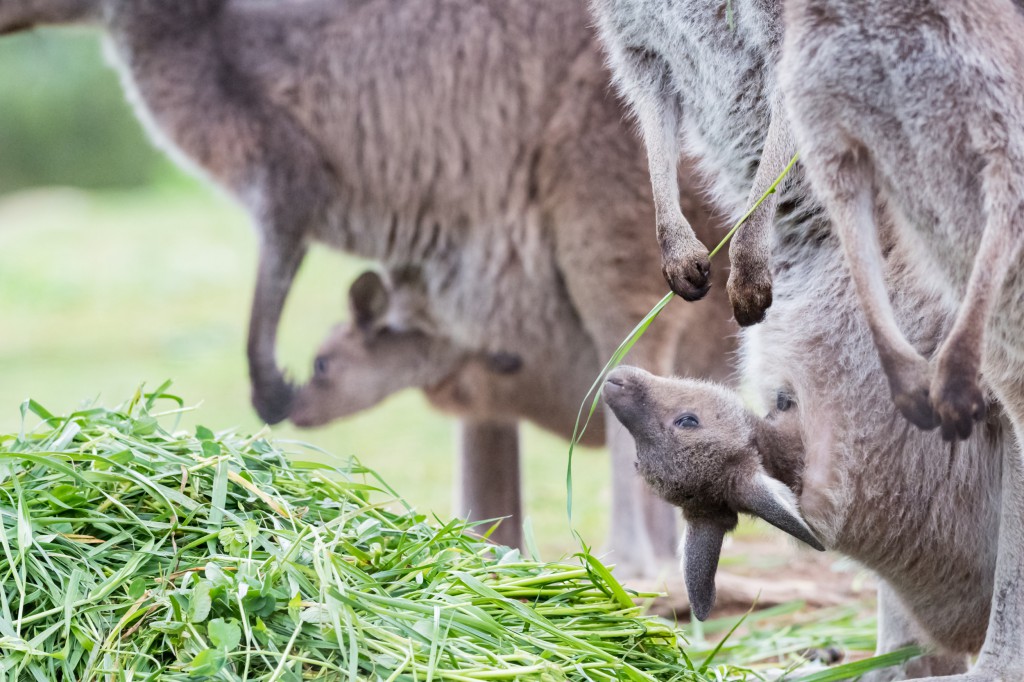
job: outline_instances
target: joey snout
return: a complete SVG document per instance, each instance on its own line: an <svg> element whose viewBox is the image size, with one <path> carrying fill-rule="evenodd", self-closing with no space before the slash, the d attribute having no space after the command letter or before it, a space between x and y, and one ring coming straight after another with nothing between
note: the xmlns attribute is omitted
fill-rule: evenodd
<svg viewBox="0 0 1024 682"><path fill-rule="evenodd" d="M607 375L603 389L603 396L605 401L619 420L635 437L646 416L645 412L646 396L640 371L630 367L620 367L613 370Z"/></svg>

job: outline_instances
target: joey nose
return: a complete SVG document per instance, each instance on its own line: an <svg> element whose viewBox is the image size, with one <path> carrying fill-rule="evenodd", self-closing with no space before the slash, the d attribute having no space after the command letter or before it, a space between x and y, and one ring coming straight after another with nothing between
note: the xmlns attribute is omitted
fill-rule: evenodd
<svg viewBox="0 0 1024 682"><path fill-rule="evenodd" d="M636 425L643 416L643 371L636 368L628 367L620 367L607 374L603 388L603 395L604 399L621 423L629 429Z"/></svg>
<svg viewBox="0 0 1024 682"><path fill-rule="evenodd" d="M606 376L605 383L605 391L609 391L613 393L618 393L627 392L635 388L635 379L636 369L629 367L619 367L614 369Z"/></svg>

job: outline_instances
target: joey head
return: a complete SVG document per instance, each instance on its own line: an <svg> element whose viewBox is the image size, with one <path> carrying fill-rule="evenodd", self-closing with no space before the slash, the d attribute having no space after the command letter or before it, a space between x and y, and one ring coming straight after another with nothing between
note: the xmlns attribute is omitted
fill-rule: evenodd
<svg viewBox="0 0 1024 682"><path fill-rule="evenodd" d="M799 493L802 453L798 435L777 412L760 419L745 409L734 393L709 382L660 378L637 368L621 367L608 374L603 392L605 400L636 441L638 471L659 495L681 509L687 522L683 553L685 579L694 615L702 621L707 616L715 601L714 579L724 534L736 528L739 512L753 514L819 550L825 549L800 515L795 493ZM788 409L790 404L783 394L778 407Z"/></svg>
<svg viewBox="0 0 1024 682"><path fill-rule="evenodd" d="M406 273L391 274L404 279L400 286L389 285L377 272L369 271L359 276L351 286L349 293L350 321L335 326L317 353L311 379L296 391L290 418L299 427L318 426L372 407L399 390L415 387L429 390L444 383L453 375L475 362L494 374L512 374L519 370L521 362L517 356L506 353L473 352L462 348L433 328L431 320L420 314L420 292Z"/></svg>

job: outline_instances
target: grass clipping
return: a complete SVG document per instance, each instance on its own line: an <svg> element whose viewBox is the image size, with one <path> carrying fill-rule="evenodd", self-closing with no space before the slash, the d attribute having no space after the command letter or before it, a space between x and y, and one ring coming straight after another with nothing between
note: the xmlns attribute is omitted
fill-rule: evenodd
<svg viewBox="0 0 1024 682"><path fill-rule="evenodd" d="M393 512L395 494L371 472L354 463L345 472L293 460L269 440L198 428L194 435L165 431L153 410L168 396L161 392L137 396L119 410L89 409L57 418L32 401L22 409L44 419L36 431L0 438L0 676L23 680L193 679L262 680L339 679L404 680L655 680L694 679L674 627L640 615L631 597L596 559L584 552L578 564L548 564L525 560L514 550L492 546L468 531L465 522L435 523L405 507Z"/></svg>

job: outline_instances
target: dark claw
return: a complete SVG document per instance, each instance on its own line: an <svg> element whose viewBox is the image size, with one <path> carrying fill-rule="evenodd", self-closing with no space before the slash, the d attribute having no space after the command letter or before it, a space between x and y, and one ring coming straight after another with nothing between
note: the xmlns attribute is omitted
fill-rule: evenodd
<svg viewBox="0 0 1024 682"><path fill-rule="evenodd" d="M941 431L943 440L949 442L957 440L965 440L970 436L973 424L971 419L960 419L942 423L942 427Z"/></svg>
<svg viewBox="0 0 1024 682"><path fill-rule="evenodd" d="M710 262L705 258L701 261L683 266L677 269L674 264L663 266L663 273L671 289L683 299L690 302L699 300L704 297L711 287L710 278Z"/></svg>
<svg viewBox="0 0 1024 682"><path fill-rule="evenodd" d="M945 441L963 440L968 438L972 431L974 422L979 421L985 416L985 407L984 398L979 387L973 382L955 382L942 388L936 403L936 408L942 420L942 436Z"/></svg>
<svg viewBox="0 0 1024 682"><path fill-rule="evenodd" d="M933 430L941 424L941 420L933 409L926 393L922 391L911 395L894 395L894 401L898 409L909 422L918 428L927 431Z"/></svg>
<svg viewBox="0 0 1024 682"><path fill-rule="evenodd" d="M511 353L501 351L489 354L487 357L487 364L490 370L497 374L514 374L518 372L522 369L523 363L521 356Z"/></svg>
<svg viewBox="0 0 1024 682"><path fill-rule="evenodd" d="M760 323L765 319L767 311L773 303L773 297L771 283L766 286L760 286L755 284L745 285L735 285L730 282L728 293L736 321L742 327L747 327Z"/></svg>

